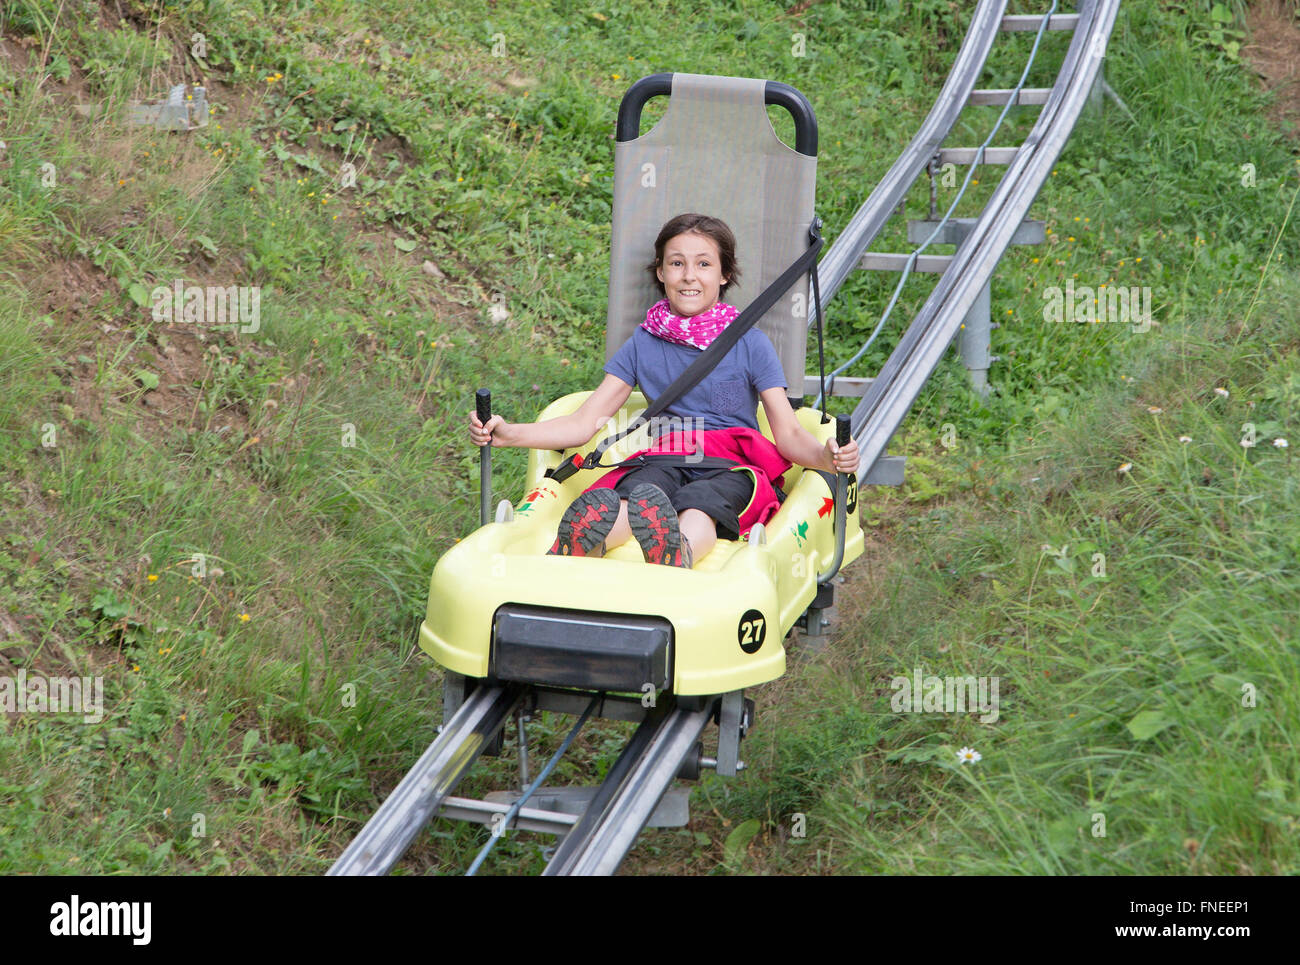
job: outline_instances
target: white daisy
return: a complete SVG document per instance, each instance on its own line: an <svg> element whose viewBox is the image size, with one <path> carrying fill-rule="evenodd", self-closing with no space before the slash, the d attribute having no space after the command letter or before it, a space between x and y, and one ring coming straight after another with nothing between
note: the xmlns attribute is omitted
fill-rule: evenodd
<svg viewBox="0 0 1300 965"><path fill-rule="evenodd" d="M974 763L979 762L982 758L980 753L969 747L964 747L957 752L959 763Z"/></svg>
<svg viewBox="0 0 1300 965"><path fill-rule="evenodd" d="M1288 441L1284 438L1277 438L1273 440L1273 445L1278 448L1288 448Z"/></svg>

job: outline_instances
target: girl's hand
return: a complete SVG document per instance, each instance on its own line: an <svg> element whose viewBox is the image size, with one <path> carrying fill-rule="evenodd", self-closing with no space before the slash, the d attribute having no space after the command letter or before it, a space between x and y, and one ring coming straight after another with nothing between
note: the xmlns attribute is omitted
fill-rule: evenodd
<svg viewBox="0 0 1300 965"><path fill-rule="evenodd" d="M859 454L857 443L851 439L849 443L842 447L838 446L834 439L829 439L825 445L831 470L835 472L854 473L858 470Z"/></svg>
<svg viewBox="0 0 1300 965"><path fill-rule="evenodd" d="M499 415L492 415L486 425L480 422L475 411L471 410L469 416L471 441L474 445L482 447L490 442L493 446L502 447L510 445L509 437L513 426L509 424Z"/></svg>

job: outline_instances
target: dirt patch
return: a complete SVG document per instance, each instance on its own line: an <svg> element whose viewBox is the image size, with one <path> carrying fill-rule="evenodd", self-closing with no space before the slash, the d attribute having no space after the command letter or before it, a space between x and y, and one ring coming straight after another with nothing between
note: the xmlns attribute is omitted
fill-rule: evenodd
<svg viewBox="0 0 1300 965"><path fill-rule="evenodd" d="M113 287L107 277L85 257L73 257L53 261L29 282L28 290L35 300L38 315L50 315L63 327L69 327L88 320Z"/></svg>
<svg viewBox="0 0 1300 965"><path fill-rule="evenodd" d="M1288 0L1259 0L1247 10L1246 21L1249 42L1241 48L1242 57L1262 78L1265 89L1273 93L1275 99L1268 112L1269 120L1293 138L1300 139L1300 28L1293 3Z"/></svg>

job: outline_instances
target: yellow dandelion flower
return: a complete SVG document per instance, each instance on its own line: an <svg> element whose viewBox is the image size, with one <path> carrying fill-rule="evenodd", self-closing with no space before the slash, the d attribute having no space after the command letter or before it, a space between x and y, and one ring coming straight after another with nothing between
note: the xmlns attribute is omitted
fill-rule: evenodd
<svg viewBox="0 0 1300 965"><path fill-rule="evenodd" d="M251 620L251 616L247 613L243 613L239 615L240 621L246 623Z"/></svg>
<svg viewBox="0 0 1300 965"><path fill-rule="evenodd" d="M158 574L148 574L147 578L149 582L155 582L159 579Z"/></svg>

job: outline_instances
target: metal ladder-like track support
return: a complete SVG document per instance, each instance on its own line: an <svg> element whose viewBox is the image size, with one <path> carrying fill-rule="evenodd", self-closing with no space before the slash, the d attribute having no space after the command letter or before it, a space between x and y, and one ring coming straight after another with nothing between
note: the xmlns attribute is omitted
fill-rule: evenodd
<svg viewBox="0 0 1300 965"><path fill-rule="evenodd" d="M1054 165L1087 101L1098 74L1120 0L1093 0L1082 5L1073 37L1055 84L1034 126L944 274L852 414L853 435L861 451L860 470L871 467L880 456L956 334L962 321L976 302Z"/></svg>
<svg viewBox="0 0 1300 965"><path fill-rule="evenodd" d="M981 0L942 90L918 132L828 250L818 267L825 305L855 269L899 270L910 255L867 252L923 171L945 163L1007 165L1008 171L979 219L951 219L936 243L960 244L956 255L921 255L914 259L912 271L942 273L942 279L877 377L836 377L834 394L863 397L853 416L853 435L864 455L858 473L864 485L901 483L903 458L884 455L885 446L939 361L929 353L904 366L924 327L947 337L939 349L939 357L956 336L976 388L983 393L988 364L998 358L989 354L988 284L1001 254L1009 244L1038 243L1042 225L1023 220L1081 113L1104 85L1100 69L1120 0L1081 0L1079 13L1052 14L1046 29L1075 31L1053 88L978 91L975 87L999 31L1038 31L1044 18L1040 15L1005 15L1006 0ZM941 148L966 105L1005 104L1015 95L1016 103L1043 105L1037 124L1020 147L974 148ZM908 230L913 242L935 225L919 222ZM805 391L815 391L811 375L805 381ZM868 412L881 413L869 427ZM1009 229L1007 212L1017 213ZM989 226L996 222L998 230L990 237ZM867 439L889 428L880 439ZM896 375L905 368L907 377L901 380Z"/></svg>

